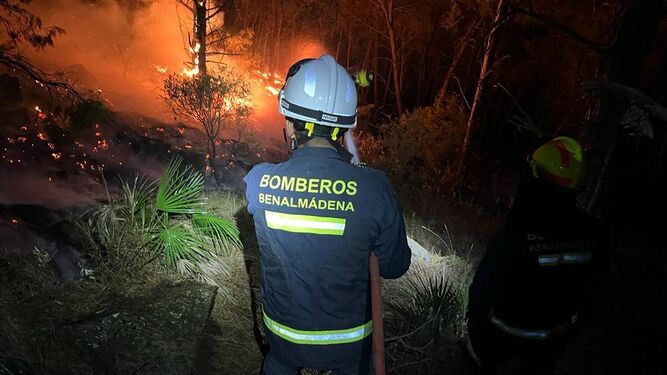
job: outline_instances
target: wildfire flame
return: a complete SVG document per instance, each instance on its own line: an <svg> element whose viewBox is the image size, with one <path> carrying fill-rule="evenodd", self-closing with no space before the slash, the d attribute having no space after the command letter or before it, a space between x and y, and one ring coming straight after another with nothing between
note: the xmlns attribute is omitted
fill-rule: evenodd
<svg viewBox="0 0 667 375"><path fill-rule="evenodd" d="M277 96L279 94L280 90L268 85L264 87L266 88L265 89L271 93L272 95Z"/></svg>
<svg viewBox="0 0 667 375"><path fill-rule="evenodd" d="M46 115L40 108L38 105L34 107L34 108L37 113L38 119L41 120L45 120L47 116Z"/></svg>
<svg viewBox="0 0 667 375"><path fill-rule="evenodd" d="M270 73L259 71L261 70L256 70L257 75L260 77L259 82L262 83L266 82L264 88L268 94L274 96L278 96L282 86L283 86L284 82L278 74L274 73L274 77L272 77Z"/></svg>
<svg viewBox="0 0 667 375"><path fill-rule="evenodd" d="M199 74L199 58L198 53L201 48L201 44L198 42L196 42L194 47L190 47L189 50L194 56L193 67L192 69L184 68L182 72L182 74L188 76L186 77L192 78L197 75Z"/></svg>

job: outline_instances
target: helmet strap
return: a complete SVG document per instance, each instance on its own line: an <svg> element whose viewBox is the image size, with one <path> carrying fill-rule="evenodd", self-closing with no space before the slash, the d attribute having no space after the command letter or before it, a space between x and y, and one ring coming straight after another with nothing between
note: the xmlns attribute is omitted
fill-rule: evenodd
<svg viewBox="0 0 667 375"><path fill-rule="evenodd" d="M335 148L339 155L349 163L351 163L352 159L353 159L353 155L342 146L338 141L334 140L331 138L327 138L327 139L331 145Z"/></svg>
<svg viewBox="0 0 667 375"><path fill-rule="evenodd" d="M285 143L287 147L288 155L291 155L293 151L295 151L298 147L299 143L296 138L291 136L289 138L287 135L286 130L287 129L283 128L283 134Z"/></svg>

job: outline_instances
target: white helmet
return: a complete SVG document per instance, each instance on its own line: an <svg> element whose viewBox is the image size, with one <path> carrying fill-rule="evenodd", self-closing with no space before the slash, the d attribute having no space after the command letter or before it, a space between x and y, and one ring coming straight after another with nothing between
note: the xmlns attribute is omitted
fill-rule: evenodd
<svg viewBox="0 0 667 375"><path fill-rule="evenodd" d="M279 95L279 112L286 117L331 127L348 128L354 128L356 124L357 100L357 91L355 83L349 73L329 55L324 55L317 59L306 59L298 62L290 67L285 84Z"/></svg>

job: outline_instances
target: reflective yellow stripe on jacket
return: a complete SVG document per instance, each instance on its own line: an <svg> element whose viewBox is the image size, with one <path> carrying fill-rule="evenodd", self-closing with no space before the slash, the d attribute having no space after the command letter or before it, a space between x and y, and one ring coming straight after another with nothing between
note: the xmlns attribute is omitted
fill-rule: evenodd
<svg viewBox="0 0 667 375"><path fill-rule="evenodd" d="M266 210L265 217L268 228L296 233L305 233L325 235L337 235L341 236L345 233L346 222L346 218L339 218L322 216L302 215L289 214L271 211Z"/></svg>
<svg viewBox="0 0 667 375"><path fill-rule="evenodd" d="M348 329L339 330L308 331L295 329L279 323L273 320L264 312L263 316L266 326L271 332L284 339L293 343L299 344L320 345L341 344L359 341L369 336L373 329L372 320L362 325Z"/></svg>

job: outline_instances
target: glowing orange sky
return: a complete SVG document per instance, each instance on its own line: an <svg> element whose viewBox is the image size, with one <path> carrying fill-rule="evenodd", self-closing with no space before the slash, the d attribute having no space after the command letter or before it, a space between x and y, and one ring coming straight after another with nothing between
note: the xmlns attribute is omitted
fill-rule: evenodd
<svg viewBox="0 0 667 375"><path fill-rule="evenodd" d="M154 1L148 9L130 15L113 1L97 5L84 4L77 0L42 0L33 2L31 7L47 25L56 25L65 29L68 34L57 36L55 47L36 52L27 50L23 51L44 70L51 71L61 69L80 86L93 90L101 90L111 109L137 112L167 121L174 121L173 117L159 97L163 79L168 73L181 72L189 58L186 49L187 32L191 26L187 11L170 0ZM255 69L244 64L245 59L241 57L225 60L231 65L247 72L252 88L255 111L253 122L259 133L267 134L274 138L281 137L282 120L277 111L276 96L270 94L266 88L266 80L260 81ZM276 74L283 75L290 63L306 57L316 57L325 52L319 43L299 41L298 55L287 58ZM271 82L272 87L280 89L280 83Z"/></svg>

